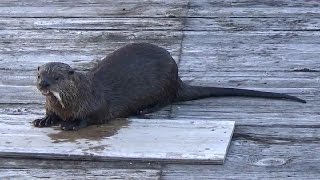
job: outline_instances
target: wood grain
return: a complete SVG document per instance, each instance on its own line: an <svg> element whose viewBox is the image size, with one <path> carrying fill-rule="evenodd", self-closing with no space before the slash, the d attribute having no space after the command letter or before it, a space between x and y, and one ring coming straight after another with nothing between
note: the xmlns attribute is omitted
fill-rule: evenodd
<svg viewBox="0 0 320 180"><path fill-rule="evenodd" d="M6 168L5 170L1 168L0 173L1 173L0 178L7 179L31 179L50 178L75 179L105 179L106 177L109 179L125 179L129 180L132 179L137 179L156 180L160 179L160 171L156 170L132 169L88 169L84 171L80 169L40 169L42 168L36 169L32 168L16 169L17 168L12 169Z"/></svg>

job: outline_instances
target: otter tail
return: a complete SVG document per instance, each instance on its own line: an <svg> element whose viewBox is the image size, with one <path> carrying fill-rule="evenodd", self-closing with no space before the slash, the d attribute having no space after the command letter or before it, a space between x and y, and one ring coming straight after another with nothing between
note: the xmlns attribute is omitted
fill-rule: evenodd
<svg viewBox="0 0 320 180"><path fill-rule="evenodd" d="M183 83L181 87L177 96L176 101L186 101L200 99L210 97L219 97L232 96L253 97L263 98L280 99L285 99L294 101L302 103L306 103L306 101L297 97L281 93L265 92L253 90L240 89L232 88L210 87L192 86L191 86Z"/></svg>

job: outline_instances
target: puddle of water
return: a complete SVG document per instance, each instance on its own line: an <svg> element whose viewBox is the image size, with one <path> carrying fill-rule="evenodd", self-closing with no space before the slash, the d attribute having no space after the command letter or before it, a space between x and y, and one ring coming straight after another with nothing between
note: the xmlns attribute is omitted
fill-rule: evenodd
<svg viewBox="0 0 320 180"><path fill-rule="evenodd" d="M57 126L55 129L59 130L58 132L52 133L48 134L48 135L51 139L53 143L70 142L77 142L77 140L84 139L89 140L93 140L97 141L108 138L117 134L120 129L128 127L130 122L128 119L115 119L106 124L100 125L94 125L81 129L77 131L66 131L60 130Z"/></svg>

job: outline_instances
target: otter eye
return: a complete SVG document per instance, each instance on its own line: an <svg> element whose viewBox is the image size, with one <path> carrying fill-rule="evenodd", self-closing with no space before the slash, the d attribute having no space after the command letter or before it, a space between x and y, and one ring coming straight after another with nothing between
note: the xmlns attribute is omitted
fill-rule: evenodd
<svg viewBox="0 0 320 180"><path fill-rule="evenodd" d="M37 75L37 78L40 79L40 75Z"/></svg>
<svg viewBox="0 0 320 180"><path fill-rule="evenodd" d="M39 65L37 68L38 72L40 68L40 67Z"/></svg>
<svg viewBox="0 0 320 180"><path fill-rule="evenodd" d="M61 79L58 77L53 78L56 80L57 80Z"/></svg>

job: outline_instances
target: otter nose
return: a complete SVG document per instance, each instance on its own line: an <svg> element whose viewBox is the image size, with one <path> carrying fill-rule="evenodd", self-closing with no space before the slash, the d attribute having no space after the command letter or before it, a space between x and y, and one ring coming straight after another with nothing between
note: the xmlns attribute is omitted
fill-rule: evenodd
<svg viewBox="0 0 320 180"><path fill-rule="evenodd" d="M47 81L43 80L39 82L39 87L44 88L46 88L50 86L50 85Z"/></svg>

